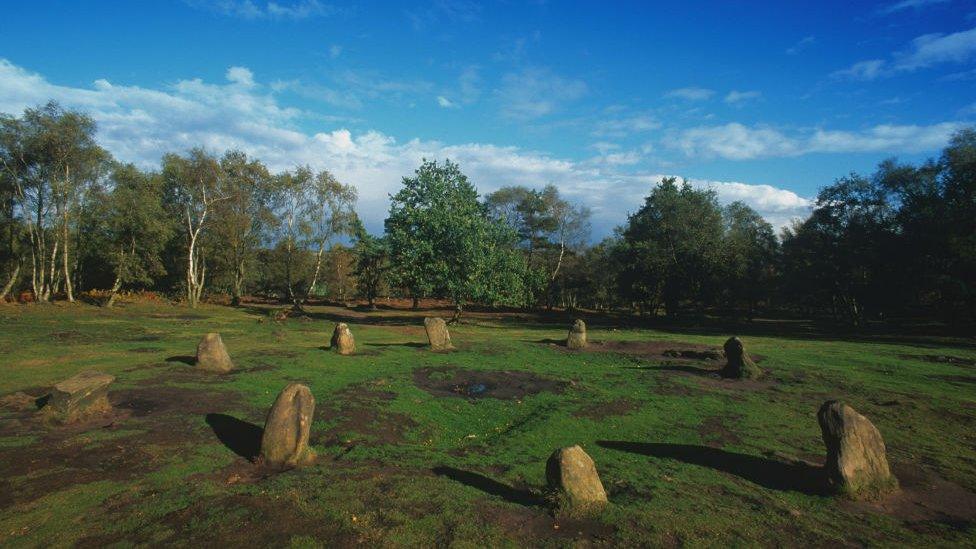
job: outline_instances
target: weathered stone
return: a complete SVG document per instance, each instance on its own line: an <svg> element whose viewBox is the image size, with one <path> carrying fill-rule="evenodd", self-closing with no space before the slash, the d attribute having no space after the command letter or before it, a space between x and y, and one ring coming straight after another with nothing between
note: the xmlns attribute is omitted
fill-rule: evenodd
<svg viewBox="0 0 976 549"><path fill-rule="evenodd" d="M898 488L897 479L891 474L886 457L886 448L880 432L869 420L841 401L828 401L822 405L818 413L818 418L827 452L825 467L829 484L838 492L854 499L876 499Z"/></svg>
<svg viewBox="0 0 976 549"><path fill-rule="evenodd" d="M587 345L586 323L582 320L578 318L574 323L569 332L566 343L566 347L570 349L584 349Z"/></svg>
<svg viewBox="0 0 976 549"><path fill-rule="evenodd" d="M607 503L607 496L596 469L594 462L583 450L579 445L558 449L548 459L546 467L546 475L548 486L556 495L561 509L570 513L587 512L597 510L603 505Z"/></svg>
<svg viewBox="0 0 976 549"><path fill-rule="evenodd" d="M220 334L216 333L207 333L199 344L197 349L196 364L197 368L210 371L221 372L226 372L231 371L234 367L232 362L222 341Z"/></svg>
<svg viewBox="0 0 976 549"><path fill-rule="evenodd" d="M108 387L115 379L113 375L92 371L85 371L54 385L50 398L42 411L47 417L63 423L70 423L110 412L112 408L108 398Z"/></svg>
<svg viewBox="0 0 976 549"><path fill-rule="evenodd" d="M313 452L308 446L309 438L315 403L314 397L307 386L293 383L285 387L274 402L266 421L261 443L261 457L265 465L272 467L297 467L311 462L315 457Z"/></svg>
<svg viewBox="0 0 976 549"><path fill-rule="evenodd" d="M442 318L436 317L429 317L424 319L424 325L429 342L431 350L437 351L453 349L446 322Z"/></svg>
<svg viewBox="0 0 976 549"><path fill-rule="evenodd" d="M737 337L733 336L726 341L723 348L726 356L727 363L721 372L722 376L727 378L742 379L754 379L762 376L762 370L754 363L746 352L742 341Z"/></svg>
<svg viewBox="0 0 976 549"><path fill-rule="evenodd" d="M330 349L335 352L341 355L352 355L355 351L355 340L347 324L343 323L338 323L335 327L330 343Z"/></svg>

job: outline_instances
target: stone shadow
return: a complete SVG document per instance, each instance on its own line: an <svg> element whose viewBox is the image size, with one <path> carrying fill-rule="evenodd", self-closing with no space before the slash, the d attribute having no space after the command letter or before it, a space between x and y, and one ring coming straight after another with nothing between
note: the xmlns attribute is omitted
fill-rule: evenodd
<svg viewBox="0 0 976 549"><path fill-rule="evenodd" d="M446 466L438 466L430 470L435 474L477 489L490 495L497 496L509 502L529 507L544 507L547 503L544 498L528 490L519 489L494 480L481 474Z"/></svg>
<svg viewBox="0 0 976 549"><path fill-rule="evenodd" d="M262 427L233 417L225 414L215 413L206 414L206 421L220 441L230 450L251 462L256 460L260 452L261 440L264 431Z"/></svg>
<svg viewBox="0 0 976 549"><path fill-rule="evenodd" d="M672 459L686 463L705 467L731 474L753 483L769 489L784 491L795 491L810 495L827 495L827 487L823 468L803 462L789 463L751 455L732 452L706 446L665 443L647 443L620 441L596 441L597 445L606 448L660 458Z"/></svg>

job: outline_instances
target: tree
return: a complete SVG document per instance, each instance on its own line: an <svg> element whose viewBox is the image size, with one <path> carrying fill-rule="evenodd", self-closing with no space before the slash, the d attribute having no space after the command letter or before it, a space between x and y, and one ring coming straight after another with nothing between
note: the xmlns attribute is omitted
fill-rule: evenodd
<svg viewBox="0 0 976 549"><path fill-rule="evenodd" d="M449 297L455 305L454 323L459 319L465 303L476 301L492 303L524 303L524 294L521 275L524 271L524 262L515 249L516 235L512 229L489 216L486 208L478 202L477 192L457 165L448 160L443 164L425 160L412 178L403 177L403 188L391 198L390 214L385 222L394 282L409 289L414 297L433 294Z"/></svg>
<svg viewBox="0 0 976 549"><path fill-rule="evenodd" d="M331 173L324 171L316 174L308 167L298 167L294 171L281 174L279 183L282 196L279 214L281 221L280 247L282 259L285 264L285 291L295 310L301 310L303 305L315 290L320 278L326 248L339 236L353 233L357 220L354 208L357 195L355 188L341 183Z"/></svg>
<svg viewBox="0 0 976 549"><path fill-rule="evenodd" d="M384 238L372 236L367 232L362 224L358 222L356 230L356 241L353 251L355 259L355 268L354 273L356 277L357 287L360 296L366 298L371 309L375 309L375 299L383 282L388 266L388 252L386 242Z"/></svg>
<svg viewBox="0 0 976 549"><path fill-rule="evenodd" d="M721 211L714 191L693 189L686 181L678 186L676 178L670 177L662 180L645 200L644 206L628 218L628 222L621 232L622 240L615 253L622 266L620 277L620 289L625 299L635 303L642 312L653 313L662 301L668 315L676 314L683 300L707 300L715 291L714 278L720 263L719 253L723 230Z"/></svg>
<svg viewBox="0 0 976 549"><path fill-rule="evenodd" d="M764 299L768 299L776 273L775 264L778 252L778 244L772 226L758 213L742 202L736 201L723 208L722 212L725 229L722 245L723 280L722 284L730 304L734 306L739 302L745 302L750 317L755 313L758 303Z"/></svg>
<svg viewBox="0 0 976 549"><path fill-rule="evenodd" d="M210 219L218 202L225 198L220 194L223 187L224 173L217 159L201 149L193 149L186 157L168 153L164 156L162 174L164 182L164 191L165 203L172 216L180 219L185 239L186 260L185 277L185 289L188 305L195 309L200 300L206 278L206 258L201 245L201 235L205 229L210 227Z"/></svg>
<svg viewBox="0 0 976 549"><path fill-rule="evenodd" d="M216 257L231 274L232 304L236 306L240 304L249 272L248 266L253 260L258 248L269 240L269 233L279 221L274 214L278 198L277 181L259 160L249 158L242 151L229 151L220 159L220 168L222 173L220 194L224 199L216 203L214 215L213 238L220 243Z"/></svg>
<svg viewBox="0 0 976 549"><path fill-rule="evenodd" d="M151 285L155 275L164 272L160 254L173 229L173 225L166 215L162 199L163 194L162 181L158 174L143 172L130 163L114 167L111 176L112 189L108 197L105 220L107 236L107 259L115 273L115 279L105 306L111 308L118 292L125 284L137 283Z"/></svg>
<svg viewBox="0 0 976 549"><path fill-rule="evenodd" d="M11 187L16 209L22 213L30 244L31 260L31 286L37 301L48 301L63 285L69 302L74 300L72 269L72 235L76 215L87 185L92 184L101 174L110 156L94 142L95 124L91 118L81 113L63 109L53 101L42 107L26 110L20 119L7 116L0 117L0 166L4 173L5 184Z"/></svg>
<svg viewBox="0 0 976 549"><path fill-rule="evenodd" d="M543 290L546 306L551 309L554 304L554 291L567 254L577 252L583 248L589 235L589 209L574 205L562 198L554 185L547 185L541 192L521 186L504 187L486 197L486 203L493 217L505 222L517 232L520 246L526 253L528 270L526 274L530 277L533 270L537 269L544 273Z"/></svg>

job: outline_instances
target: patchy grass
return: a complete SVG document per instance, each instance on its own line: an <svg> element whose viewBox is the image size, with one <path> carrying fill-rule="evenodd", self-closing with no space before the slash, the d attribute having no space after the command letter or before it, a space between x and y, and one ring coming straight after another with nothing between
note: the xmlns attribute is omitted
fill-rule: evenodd
<svg viewBox="0 0 976 549"><path fill-rule="evenodd" d="M431 354L424 347L423 315L450 313L389 309L373 313L312 306L307 316L276 323L263 307L186 309L164 305L128 305L111 311L84 306L0 306L0 398L0 418L0 546L214 543L308 547L348 544L507 546L572 544L683 545L973 544L976 540L976 397L976 344L944 338L835 338L807 334L779 336L766 325L754 335L741 326L739 334L768 376L759 382L723 381L711 374L723 364L699 353L722 345L726 336L711 329L644 330L614 318L589 317L591 350L572 353L559 345L570 325L569 317L495 313L471 314L467 323L451 329L456 351ZM872 420L885 436L893 469L902 481L903 492L883 503L855 504L822 495L817 467L825 454L815 416L820 403L840 397ZM311 442L320 459L311 467L268 476L252 464L267 409L288 382L307 383L317 400ZM543 497L545 460L556 447L581 444L595 461L612 502L599 516L577 520L553 516ZM81 426L47 427L38 422L31 397L41 397L52 384L88 368L118 376L111 392L115 415ZM195 372L191 359L201 335L220 331L238 370L227 375ZM343 358L324 350L336 321L349 322L360 354Z"/></svg>

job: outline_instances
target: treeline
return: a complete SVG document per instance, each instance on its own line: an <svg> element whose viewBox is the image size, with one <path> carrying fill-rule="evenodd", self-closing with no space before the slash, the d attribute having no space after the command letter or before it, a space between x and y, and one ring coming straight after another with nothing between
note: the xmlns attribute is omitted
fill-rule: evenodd
<svg viewBox="0 0 976 549"><path fill-rule="evenodd" d="M939 159L915 167L886 160L870 178L852 174L821 190L811 216L777 235L771 225L741 201L720 207L715 193L669 178L652 188L642 207L606 240L591 246L588 208L566 200L553 185L540 190L510 185L480 199L476 189L454 162L425 161L392 198L383 236L368 234L356 214L356 187L303 165L278 174L238 150L216 156L202 149L164 156L157 171L117 162L95 141L95 125L89 116L51 103L16 116L0 115L0 200L2 204L0 256L1 298L26 297L39 302L95 295L110 307L121 290L147 290L178 297L194 308L201 300L225 297L235 305L247 294L278 300L299 309L312 298L376 301L381 296L451 299L459 316L466 305L619 309L643 315L724 314L750 317L768 311L830 316L854 325L891 315L973 319L976 312L976 132L967 129L956 134Z"/></svg>

